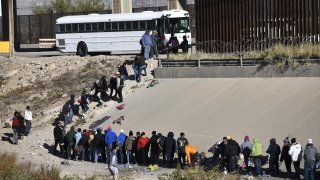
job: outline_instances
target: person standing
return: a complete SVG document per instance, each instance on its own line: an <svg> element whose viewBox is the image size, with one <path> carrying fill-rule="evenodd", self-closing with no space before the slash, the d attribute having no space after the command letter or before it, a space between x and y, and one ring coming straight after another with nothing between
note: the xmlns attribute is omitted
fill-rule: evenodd
<svg viewBox="0 0 320 180"><path fill-rule="evenodd" d="M267 153L270 155L269 164L269 172L270 174L274 174L276 177L279 173L279 156L281 152L280 147L277 143L276 145L276 140L277 139L273 138L271 139L270 140L270 144L266 152Z"/></svg>
<svg viewBox="0 0 320 180"><path fill-rule="evenodd" d="M118 71L120 74L120 76L122 76L124 80L127 80L129 76L128 71L127 73L126 64L128 63L124 62L120 67L119 65Z"/></svg>
<svg viewBox="0 0 320 180"><path fill-rule="evenodd" d="M229 136L227 137L228 141L226 148L226 155L228 162L228 170L231 171L231 172L236 170L239 157L240 151L240 147L238 143Z"/></svg>
<svg viewBox="0 0 320 180"><path fill-rule="evenodd" d="M166 146L167 160L167 166L168 168L172 168L173 166L173 162L174 154L176 151L176 140L174 138L174 134L173 132L169 132L167 136Z"/></svg>
<svg viewBox="0 0 320 180"><path fill-rule="evenodd" d="M178 158L180 165L180 167L184 167L185 165L185 161L186 155L185 150L185 146L189 144L187 138L185 138L185 134L182 132L181 131L180 136L177 140L178 150Z"/></svg>
<svg viewBox="0 0 320 180"><path fill-rule="evenodd" d="M112 94L113 96L113 91L115 91L115 98L117 95L117 89L116 91L117 83L117 75L113 75L110 79L110 84L109 85L110 89L110 93L109 97L112 98L113 97Z"/></svg>
<svg viewBox="0 0 320 180"><path fill-rule="evenodd" d="M145 134L145 132L143 132L142 131L141 136L138 141L137 148L139 155L140 153L141 160L141 164L145 166L149 165L148 164L148 157L149 143L149 139Z"/></svg>
<svg viewBox="0 0 320 180"><path fill-rule="evenodd" d="M108 167L108 168L110 172L113 177L113 179L117 180L118 178L117 179L119 172L119 171L117 167L118 163L117 154L117 145L114 143L111 148L111 154L110 158L111 157L110 163Z"/></svg>
<svg viewBox="0 0 320 180"><path fill-rule="evenodd" d="M107 133L105 133L105 137L104 138L106 147L107 159L108 164L112 163L111 162L112 145L117 143L115 143L117 139L116 133L112 130L112 126L110 124L107 128Z"/></svg>
<svg viewBox="0 0 320 180"><path fill-rule="evenodd" d="M249 158L252 151L252 142L251 144L250 139L248 135L244 137L244 142L245 143L241 144L241 153L242 153L244 157L244 161L246 166L246 174L250 173L249 172Z"/></svg>
<svg viewBox="0 0 320 180"><path fill-rule="evenodd" d="M148 30L146 30L141 39L142 39L142 44L144 52L144 56L145 60L148 60L150 56L150 51L152 43L152 40L150 35L150 31Z"/></svg>
<svg viewBox="0 0 320 180"><path fill-rule="evenodd" d="M25 136L28 136L30 132L33 118L32 116L32 112L31 111L30 106L28 106L26 107L25 116L25 124L26 122Z"/></svg>
<svg viewBox="0 0 320 180"><path fill-rule="evenodd" d="M79 156L82 151L83 146L81 146L79 142L82 137L82 135L81 128L79 128L78 127L77 132L74 137L75 141L74 153L75 155L75 160L79 160Z"/></svg>
<svg viewBox="0 0 320 180"><path fill-rule="evenodd" d="M119 74L121 73L117 72L117 80L116 93L118 94L119 98L118 102L120 103L123 102L122 90L124 86L124 77Z"/></svg>
<svg viewBox="0 0 320 180"><path fill-rule="evenodd" d="M153 130L152 135L150 139L150 153L151 151L150 160L150 164L153 165L157 164L158 163L159 153L159 148L157 142L158 137L155 130L154 132Z"/></svg>
<svg viewBox="0 0 320 180"><path fill-rule="evenodd" d="M300 162L302 159L302 155L303 151L302 147L296 140L296 138L292 138L291 140L292 146L290 148L289 152L288 152L292 159L295 171L295 179L299 179L300 180Z"/></svg>
<svg viewBox="0 0 320 180"><path fill-rule="evenodd" d="M188 41L186 36L184 34L183 39L183 40L180 45L181 48L183 53L188 53L188 47L189 49L188 45Z"/></svg>
<svg viewBox="0 0 320 180"><path fill-rule="evenodd" d="M256 170L255 174L258 176L262 175L261 174L261 160L263 149L263 145L259 142L258 138L253 138L252 143L252 151L250 156L253 158L254 165L255 167L255 172Z"/></svg>
<svg viewBox="0 0 320 180"><path fill-rule="evenodd" d="M141 56L139 58L138 56L137 64L137 68L138 72L137 77L137 82L139 83L141 80L141 75L146 76L147 74L146 70L147 66L147 65L144 58ZM142 71L144 71L144 74L142 74Z"/></svg>
<svg viewBox="0 0 320 180"><path fill-rule="evenodd" d="M284 144L282 148L280 159L280 162L285 162L286 169L288 174L289 174L290 177L291 173L291 166L292 160L290 154L289 156L289 152L291 145L288 137L286 138L285 138L283 142L284 142Z"/></svg>
<svg viewBox="0 0 320 180"><path fill-rule="evenodd" d="M118 150L119 148L120 160L120 164L124 164L124 144L126 140L126 136L123 130L121 128L120 132L119 137L118 135L116 142L117 140Z"/></svg>
<svg viewBox="0 0 320 180"><path fill-rule="evenodd" d="M151 36L152 43L151 50L151 57L153 58L155 54L156 58L158 58L158 46L157 48L158 44L158 39L159 41L158 32L155 30L154 30Z"/></svg>
<svg viewBox="0 0 320 180"><path fill-rule="evenodd" d="M304 155L303 157L305 162L304 163L304 179L309 180L314 180L314 176L315 162L318 157L317 150L313 145L312 143L312 139L307 139L307 144L305 148Z"/></svg>
<svg viewBox="0 0 320 180"><path fill-rule="evenodd" d="M57 147L59 144L60 148L60 153L63 153L62 146L61 148L61 143L64 143L63 135L62 132L63 134L61 127L62 123L60 122L59 121L53 131L55 144L54 147L54 155L56 155Z"/></svg>
<svg viewBox="0 0 320 180"><path fill-rule="evenodd" d="M12 143L14 144L18 144L18 133L20 124L19 119L19 112L15 111L14 114L14 116L12 118L12 124L13 136Z"/></svg>
<svg viewBox="0 0 320 180"><path fill-rule="evenodd" d="M166 137L164 136L160 133L158 133L158 137L157 142L159 148L160 154L162 154L163 161L162 164L163 168L166 164L166 159L167 161L166 154Z"/></svg>
<svg viewBox="0 0 320 180"><path fill-rule="evenodd" d="M75 140L74 138L76 133L74 125L73 127L72 125L69 131L68 131L66 135L67 145L67 155L68 159L70 159L74 157L75 155L74 148L75 144Z"/></svg>
<svg viewBox="0 0 320 180"><path fill-rule="evenodd" d="M134 150L133 148L134 144L133 146L135 139L134 135L133 137L133 132L131 131L130 130L129 135L126 140L125 143L125 149L127 157L127 166L128 168L132 168L132 165L131 167L130 162L133 164L133 156Z"/></svg>

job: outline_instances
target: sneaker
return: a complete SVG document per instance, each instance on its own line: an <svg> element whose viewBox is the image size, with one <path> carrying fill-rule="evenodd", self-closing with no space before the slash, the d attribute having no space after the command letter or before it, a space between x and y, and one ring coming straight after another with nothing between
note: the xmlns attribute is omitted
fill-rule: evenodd
<svg viewBox="0 0 320 180"><path fill-rule="evenodd" d="M129 165L128 168L131 169L132 169L132 166Z"/></svg>

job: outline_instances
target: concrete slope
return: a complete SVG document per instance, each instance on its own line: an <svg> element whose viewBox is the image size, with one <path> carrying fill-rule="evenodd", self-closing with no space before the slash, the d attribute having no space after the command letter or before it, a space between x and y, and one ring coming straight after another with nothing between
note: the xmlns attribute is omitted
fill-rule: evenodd
<svg viewBox="0 0 320 180"><path fill-rule="evenodd" d="M166 135L170 131L174 131L176 139L181 131L185 132L186 136L190 143L198 147L202 151L206 151L214 142L219 140L224 136L230 135L241 144L245 135L252 137L258 137L264 145L265 151L269 143L269 138L276 137L281 147L283 138L288 136L293 137L297 137L304 147L307 138L313 138L316 146L319 150L320 138L320 78L259 78L243 79L238 78L236 79L190 79L160 80L160 84L148 89L144 87L125 99L126 107L121 111L114 109L103 114L112 116L113 117L101 126L105 127L121 115L125 115L125 120L122 125L113 125L116 132L123 128L127 134L129 130L138 131L145 131L149 137L153 129Z"/></svg>

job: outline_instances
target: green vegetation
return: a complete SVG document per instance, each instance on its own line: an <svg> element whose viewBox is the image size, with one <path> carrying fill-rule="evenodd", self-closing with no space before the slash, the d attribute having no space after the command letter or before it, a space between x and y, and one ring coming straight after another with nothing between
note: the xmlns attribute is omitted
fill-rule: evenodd
<svg viewBox="0 0 320 180"><path fill-rule="evenodd" d="M175 171L169 174L162 175L157 178L160 180L200 180L198 179L205 180L219 179L230 180L239 180L241 179L239 175L231 174L224 175L222 171L221 173L218 169L213 169L209 171L205 171L202 167L190 168L186 170L182 170L178 167Z"/></svg>
<svg viewBox="0 0 320 180"><path fill-rule="evenodd" d="M52 0L50 4L50 5L39 6L35 6L32 11L35 14L41 14L58 13L62 13L81 12L95 12L99 13L103 12L104 8L103 0L56 0Z"/></svg>
<svg viewBox="0 0 320 180"><path fill-rule="evenodd" d="M54 167L41 165L38 169L34 169L32 165L29 163L24 164L22 163L18 163L16 155L7 153L1 153L0 156L0 179L15 179L36 180L44 180L48 179L53 180L58 180L60 179L59 174L60 176L60 169Z"/></svg>
<svg viewBox="0 0 320 180"><path fill-rule="evenodd" d="M287 46L280 44L272 47L263 51L255 51L247 52L243 54L243 58L248 59L263 59L268 61L281 60L304 59L319 59L320 57L320 45L310 44L306 44L291 46ZM199 52L195 52L197 53L183 54L174 54L170 55L169 60L182 60L215 59L239 59L239 55L234 54L220 53L212 53L214 54Z"/></svg>

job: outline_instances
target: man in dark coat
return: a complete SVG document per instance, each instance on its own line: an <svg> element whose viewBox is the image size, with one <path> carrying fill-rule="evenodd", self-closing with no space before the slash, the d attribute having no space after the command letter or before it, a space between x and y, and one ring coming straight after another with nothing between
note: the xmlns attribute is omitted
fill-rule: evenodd
<svg viewBox="0 0 320 180"><path fill-rule="evenodd" d="M269 173L271 174L278 175L279 171L279 156L281 152L280 147L277 143L276 145L276 140L277 139L273 138L271 139L270 140L270 144L266 152L270 154L269 165Z"/></svg>
<svg viewBox="0 0 320 180"><path fill-rule="evenodd" d="M152 135L152 137L151 137L149 142L151 147L151 149L150 164L152 164L153 165L158 163L159 153L159 148L157 142L158 137L155 130L154 132L153 130Z"/></svg>
<svg viewBox="0 0 320 180"><path fill-rule="evenodd" d="M173 162L174 154L176 151L176 140L174 138L174 134L173 132L169 132L167 136L166 145L167 160L167 164L168 168L172 168L173 166Z"/></svg>
<svg viewBox="0 0 320 180"><path fill-rule="evenodd" d="M232 171L236 170L240 152L240 147L238 143L234 140L230 138L232 137L227 137L228 142L226 146L226 152L225 150L227 160L228 168L228 170L232 172Z"/></svg>

